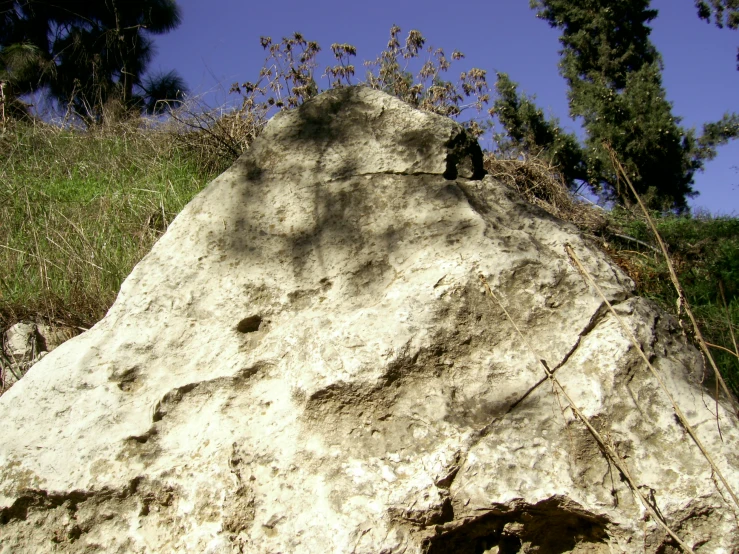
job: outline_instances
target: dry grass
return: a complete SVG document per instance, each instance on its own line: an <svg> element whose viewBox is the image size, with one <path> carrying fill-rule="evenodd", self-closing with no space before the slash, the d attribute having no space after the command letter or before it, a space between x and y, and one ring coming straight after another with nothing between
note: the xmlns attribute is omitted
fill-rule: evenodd
<svg viewBox="0 0 739 554"><path fill-rule="evenodd" d="M89 327L102 317L112 303L122 280L164 231L171 220L213 175L192 161L171 132L143 126L139 121L82 131L39 123L10 122L0 137L0 295L0 325L4 328L21 319L39 319Z"/></svg>
<svg viewBox="0 0 739 554"><path fill-rule="evenodd" d="M252 98L244 100L238 109L215 108L208 106L201 98L190 98L170 113L171 118L161 129L173 137L191 162L198 168L212 174L218 174L226 170L249 146L265 126L267 121L267 111L264 106L254 106Z"/></svg>
<svg viewBox="0 0 739 554"><path fill-rule="evenodd" d="M522 198L561 219L575 224L580 228L591 232L603 229L607 224L607 216L602 208L585 202L576 201L560 176L556 168L542 158L532 157L521 159L500 159L489 153L484 159L484 167L491 177L515 190Z"/></svg>

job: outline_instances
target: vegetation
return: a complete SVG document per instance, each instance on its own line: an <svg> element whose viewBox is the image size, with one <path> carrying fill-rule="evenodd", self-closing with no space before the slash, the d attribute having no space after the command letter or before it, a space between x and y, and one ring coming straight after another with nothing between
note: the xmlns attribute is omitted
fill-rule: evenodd
<svg viewBox="0 0 739 554"><path fill-rule="evenodd" d="M183 141L172 142L173 130L141 127L130 124L87 131L59 128L44 123L11 122L0 136L0 253L0 329L22 319L37 319L88 327L101 318L113 302L122 281L184 206L214 175L213 168L202 168Z"/></svg>
<svg viewBox="0 0 739 554"><path fill-rule="evenodd" d="M457 83L443 79L453 62L464 58L464 54L455 50L449 60L443 49L426 46L426 40L419 31L411 29L402 47L399 38L401 29L394 25L386 48L375 60L366 62L367 72L366 79L357 82L393 95L417 108L450 117L459 118L466 109L473 107L479 113L489 101L489 90L486 79L486 71L476 68L461 73ZM261 44L268 54L257 82L234 83L230 91L241 95L243 99L240 113L244 116L257 113L259 121L264 121L275 110L292 109L320 92L314 74L317 67L316 57L321 48L316 42L308 41L299 32L285 39L275 44L270 37L261 37ZM334 44L330 47L338 64L325 69L332 88L354 84L355 67L350 61L356 54L356 49L348 44ZM476 135L482 134L482 128L473 117L463 122ZM419 67L415 74L407 69L414 61Z"/></svg>
<svg viewBox="0 0 739 554"><path fill-rule="evenodd" d="M5 0L0 3L0 81L4 82L8 103L18 109L19 96L42 89L88 124L99 122L104 115L120 117L130 112L158 113L180 99L186 85L174 71L157 75L147 75L146 71L154 53L151 35L167 33L180 24L180 12L175 0L99 0L70 4L45 0Z"/></svg>
<svg viewBox="0 0 739 554"><path fill-rule="evenodd" d="M716 24L720 28L727 27L731 29L735 29L739 28L739 2L735 0L695 0L695 4L700 18L710 22L712 15Z"/></svg>
<svg viewBox="0 0 739 554"><path fill-rule="evenodd" d="M726 27L733 30L739 29L739 1L735 0L695 0L695 4L700 18L710 23L712 18L717 27L722 28ZM737 50L737 70L739 70L739 47Z"/></svg>
<svg viewBox="0 0 739 554"><path fill-rule="evenodd" d="M680 126L680 118L674 116L661 82L662 60L649 38L651 30L648 23L656 17L658 11L648 9L650 0L632 0L617 2L606 0L530 0L539 17L561 31L562 59L560 70L568 85L570 116L581 119L587 136L581 147L574 136L562 133L556 121L547 121L530 99L521 97L507 75L500 75L497 87L501 94L496 102L496 112L509 138L504 144L506 148L540 155L557 164L568 185L574 188L579 180L606 200L628 206L634 199L623 186L609 154L612 149L624 165L638 193L645 196L653 208L681 212L688 211L687 199L695 195L692 186L694 174L716 154L716 147L739 136L739 114L726 114L721 121L704 125L701 137Z"/></svg>
<svg viewBox="0 0 739 554"><path fill-rule="evenodd" d="M564 131L557 120L545 118L542 110L536 106L533 99L519 93L516 84L504 73L498 73L495 87L497 94L491 113L495 115L506 132L496 135L497 157L504 159L514 159L523 154L532 154L536 157L545 159L562 179L570 190L576 189L580 182L588 181L588 173L584 151L575 135Z"/></svg>
<svg viewBox="0 0 739 554"><path fill-rule="evenodd" d="M679 280L698 320L704 338L711 345L711 351L730 388L739 396L739 359L736 355L736 323L739 319L739 219L732 217L714 217L709 215L685 216L665 215L656 213L652 216L667 246ZM678 303L678 296L670 280L669 270L664 257L657 252L655 242L645 220L623 209L616 209L610 215L610 224L613 230L605 248L619 264L635 280L639 294L652 298L668 311L677 312L688 334L692 334L688 318Z"/></svg>

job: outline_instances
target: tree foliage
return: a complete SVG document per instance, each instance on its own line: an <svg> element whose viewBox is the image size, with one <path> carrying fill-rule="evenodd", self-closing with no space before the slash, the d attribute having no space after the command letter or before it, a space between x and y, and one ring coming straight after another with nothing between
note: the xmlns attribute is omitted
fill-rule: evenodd
<svg viewBox="0 0 739 554"><path fill-rule="evenodd" d="M736 31L739 27L739 0L695 0L695 4L700 18L710 23L712 18L717 27L722 28L727 27ZM737 50L737 70L739 70L739 47Z"/></svg>
<svg viewBox="0 0 739 554"><path fill-rule="evenodd" d="M687 199L695 194L692 188L694 173L715 155L716 147L739 135L736 115L726 115L722 121L705 125L701 138L696 138L694 131L680 127L680 118L673 115L661 81L662 59L649 37L651 30L647 24L657 16L657 11L649 8L649 0L530 0L539 17L561 31L560 41L562 45L560 71L568 84L570 115L581 120L587 134L582 151L574 148L574 138L564 139L556 122L546 122L530 100L519 96L504 79L498 86L502 104L496 113L511 137L529 136L523 143L529 150L534 147L552 157L556 155L563 175L586 182L593 191L608 199L629 204L629 193L621 185L610 158L609 149L614 151L629 174L638 192L648 197L653 208L687 211ZM569 145L563 150L563 140Z"/></svg>
<svg viewBox="0 0 739 554"><path fill-rule="evenodd" d="M700 18L710 22L712 17L716 25L720 28L727 27L731 29L735 29L739 28L739 0L695 0L695 4Z"/></svg>
<svg viewBox="0 0 739 554"><path fill-rule="evenodd" d="M87 121L99 121L105 104L117 103L125 110L158 112L162 110L161 100L176 100L185 87L181 78L174 72L157 75L147 75L147 68L154 54L153 36L171 31L180 24L180 10L174 0L91 0L68 2L45 0L1 0L0 5L0 62L4 62L5 81L11 84L17 95L43 89L62 104L68 106ZM21 60L12 51L22 48L34 50L35 55Z"/></svg>
<svg viewBox="0 0 739 554"><path fill-rule="evenodd" d="M33 69L41 58L41 53L35 46L28 44L14 44L4 48L0 48L0 106L1 110L0 117L4 121L6 117L20 118L27 114L27 105L20 98L24 89L24 84L32 81Z"/></svg>
<svg viewBox="0 0 739 554"><path fill-rule="evenodd" d="M514 157L524 153L529 153L543 158L553 166L559 168L560 175L569 188L575 188L578 181L588 181L587 167L584 161L584 153L575 135L564 131L556 118L546 118L542 110L536 106L533 99L518 92L516 84L504 73L498 73L495 87L497 94L491 114L495 115L506 132L495 136L499 151L508 157Z"/></svg>

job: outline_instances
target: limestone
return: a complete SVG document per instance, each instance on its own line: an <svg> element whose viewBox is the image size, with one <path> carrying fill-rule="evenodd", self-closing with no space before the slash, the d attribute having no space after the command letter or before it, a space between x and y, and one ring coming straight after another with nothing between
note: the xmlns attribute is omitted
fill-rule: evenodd
<svg viewBox="0 0 739 554"><path fill-rule="evenodd" d="M36 323L29 321L20 321L12 326L0 336L0 394L20 379L32 365L65 341L80 333L77 329L67 326L42 323Z"/></svg>
<svg viewBox="0 0 739 554"><path fill-rule="evenodd" d="M560 396L554 393L539 363L479 281L482 275L588 419L618 452L640 489L682 540L701 553L739 553L736 510L621 329L567 258L563 247L569 243L633 331L734 489L739 489L738 420L719 404L723 441L717 431L714 399L702 388L703 368L699 354L685 342L674 320L634 294L631 281L571 227L518 200L513 193L482 174L480 149L455 122L412 109L391 96L364 88L345 88L323 94L298 109L275 117L249 151L189 204L124 283L114 306L100 323L43 358L0 401L4 433L0 446L0 552L419 553L423 552L664 553L677 551Z"/></svg>

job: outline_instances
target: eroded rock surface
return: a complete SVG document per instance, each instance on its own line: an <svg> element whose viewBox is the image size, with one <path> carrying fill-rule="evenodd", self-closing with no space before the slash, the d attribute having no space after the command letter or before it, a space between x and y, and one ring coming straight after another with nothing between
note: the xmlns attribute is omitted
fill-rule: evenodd
<svg viewBox="0 0 739 554"><path fill-rule="evenodd" d="M28 321L20 321L0 335L0 395L14 384L41 358L67 340L79 334L79 330L73 327Z"/></svg>
<svg viewBox="0 0 739 554"><path fill-rule="evenodd" d="M714 401L700 385L704 367L671 318L632 294L632 283L571 227L527 205L482 174L480 148L452 121L415 110L387 95L363 87L327 92L294 111L275 116L249 152L190 203L123 285L116 304L98 325L49 354L0 400L0 552L493 553L665 553L677 551L546 378L540 365L481 286L481 273L592 424L614 445L644 493L681 538L699 553L738 552L737 514L620 327L569 262L563 247L569 243L637 336L733 487L739 490L738 421L719 405L723 442L717 432Z"/></svg>

